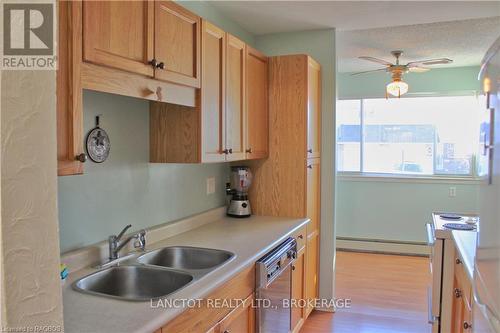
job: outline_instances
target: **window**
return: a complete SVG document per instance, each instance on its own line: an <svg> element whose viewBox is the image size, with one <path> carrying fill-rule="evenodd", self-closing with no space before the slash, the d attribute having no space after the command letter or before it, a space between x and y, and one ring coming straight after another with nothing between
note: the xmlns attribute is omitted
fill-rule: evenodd
<svg viewBox="0 0 500 333"><path fill-rule="evenodd" d="M449 96L445 97L412 97L397 99L377 99L341 100L337 102L337 170L341 171L386 174L471 176L476 168L474 164L479 144L480 114L482 98L471 96Z"/></svg>

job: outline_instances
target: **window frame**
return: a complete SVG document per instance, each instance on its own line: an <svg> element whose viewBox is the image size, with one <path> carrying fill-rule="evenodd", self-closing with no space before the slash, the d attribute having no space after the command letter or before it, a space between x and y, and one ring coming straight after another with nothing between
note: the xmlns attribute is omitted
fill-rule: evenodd
<svg viewBox="0 0 500 333"><path fill-rule="evenodd" d="M339 98L338 100L352 101L354 100L359 101L360 109L360 142L359 171L338 171L336 167L336 174L343 180L358 180L390 182L412 182L421 183L432 182L453 183L480 184L485 182L486 176L478 176L477 171L477 156L478 152L474 151L471 158L471 164L470 173L462 175L458 174L441 174L437 173L424 175L414 174L381 173L371 172L363 172L364 167L365 129L364 101L367 99L383 99L380 97L366 97L360 98L350 97L348 98ZM478 97L477 91L469 91L457 94L420 94L417 96L411 95L402 97L402 98L413 97L455 97L469 96ZM433 154L433 158L434 170L436 163L436 154ZM338 143L336 142L336 148Z"/></svg>

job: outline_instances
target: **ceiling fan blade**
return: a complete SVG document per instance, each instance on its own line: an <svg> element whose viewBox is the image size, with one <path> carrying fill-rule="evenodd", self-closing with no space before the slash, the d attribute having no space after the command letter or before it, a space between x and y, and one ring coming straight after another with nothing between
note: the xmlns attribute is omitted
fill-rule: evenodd
<svg viewBox="0 0 500 333"><path fill-rule="evenodd" d="M410 67L408 68L410 72L417 73L423 73L428 71L432 69L429 68L421 67Z"/></svg>
<svg viewBox="0 0 500 333"><path fill-rule="evenodd" d="M380 59L368 56L360 56L359 59L361 59L377 63L382 64L388 66L394 65L393 64L389 62L382 59Z"/></svg>
<svg viewBox="0 0 500 333"><path fill-rule="evenodd" d="M353 76L361 74L376 72L383 71L387 71L387 68L381 68L379 69L372 70L366 71L364 71L353 73L350 75Z"/></svg>
<svg viewBox="0 0 500 333"><path fill-rule="evenodd" d="M432 59L424 60L420 61L410 62L406 65L409 67L416 67L424 65L424 66L427 65L448 64L453 62L453 60L446 58L438 58L436 59Z"/></svg>

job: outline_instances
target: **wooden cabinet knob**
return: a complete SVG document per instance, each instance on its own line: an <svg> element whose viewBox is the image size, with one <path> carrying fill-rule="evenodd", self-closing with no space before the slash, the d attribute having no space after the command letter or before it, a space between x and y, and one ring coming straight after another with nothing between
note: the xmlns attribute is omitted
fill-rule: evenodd
<svg viewBox="0 0 500 333"><path fill-rule="evenodd" d="M465 321L464 320L463 327L466 331L467 330L472 328L472 325L469 323Z"/></svg>
<svg viewBox="0 0 500 333"><path fill-rule="evenodd" d="M313 149L308 149L307 151L308 153L312 153L313 151Z"/></svg>
<svg viewBox="0 0 500 333"><path fill-rule="evenodd" d="M232 148L229 148L228 150L229 154L232 154L233 152Z"/></svg>
<svg viewBox="0 0 500 333"><path fill-rule="evenodd" d="M455 261L457 265L460 264L462 264L462 261L458 258L456 258L456 261Z"/></svg>
<svg viewBox="0 0 500 333"><path fill-rule="evenodd" d="M312 165L307 165L308 170L309 169L312 169L313 168Z"/></svg>
<svg viewBox="0 0 500 333"><path fill-rule="evenodd" d="M148 64L150 64L153 68L157 68L158 64L158 61L157 60L153 58L153 59L148 62Z"/></svg>
<svg viewBox="0 0 500 333"><path fill-rule="evenodd" d="M222 149L222 153L227 155L228 153L229 155L229 150L228 149L224 149L223 151Z"/></svg>
<svg viewBox="0 0 500 333"><path fill-rule="evenodd" d="M84 153L82 153L78 155L74 158L78 161L82 163L85 163L87 160L87 155Z"/></svg>
<svg viewBox="0 0 500 333"><path fill-rule="evenodd" d="M459 288L455 288L454 290L454 294L456 298L460 298L462 295L462 293L460 289Z"/></svg>
<svg viewBox="0 0 500 333"><path fill-rule="evenodd" d="M165 67L165 66L164 62L159 62L156 66L157 69L162 69L162 71Z"/></svg>
<svg viewBox="0 0 500 333"><path fill-rule="evenodd" d="M248 148L247 150L246 148L246 153L252 153L252 148Z"/></svg>

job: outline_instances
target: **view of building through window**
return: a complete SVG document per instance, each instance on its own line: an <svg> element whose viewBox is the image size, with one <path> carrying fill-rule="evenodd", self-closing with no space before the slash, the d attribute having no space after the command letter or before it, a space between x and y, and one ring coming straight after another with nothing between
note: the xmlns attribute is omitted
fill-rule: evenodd
<svg viewBox="0 0 500 333"><path fill-rule="evenodd" d="M413 97L397 99L381 99L337 100L337 171L373 173L428 175L473 175L475 158L478 153L482 105L483 99L475 96L448 96L444 97Z"/></svg>

